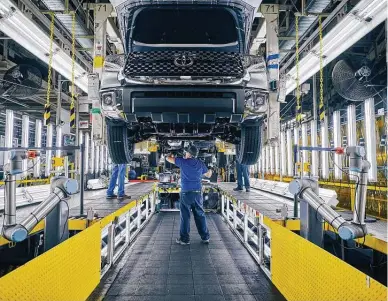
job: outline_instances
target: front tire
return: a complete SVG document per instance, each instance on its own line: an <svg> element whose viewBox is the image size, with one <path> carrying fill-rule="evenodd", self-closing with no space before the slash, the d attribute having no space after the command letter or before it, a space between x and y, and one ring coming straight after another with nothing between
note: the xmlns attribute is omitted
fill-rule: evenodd
<svg viewBox="0 0 388 301"><path fill-rule="evenodd" d="M121 124L107 123L107 140L108 148L113 164L128 164L132 161L133 153L133 144L129 141L127 133L127 128L125 124Z"/></svg>
<svg viewBox="0 0 388 301"><path fill-rule="evenodd" d="M248 165L252 165L257 163L260 154L261 148L261 128L262 120L252 120L247 123L241 125L241 141L239 145L236 145L236 151L237 161L241 164Z"/></svg>

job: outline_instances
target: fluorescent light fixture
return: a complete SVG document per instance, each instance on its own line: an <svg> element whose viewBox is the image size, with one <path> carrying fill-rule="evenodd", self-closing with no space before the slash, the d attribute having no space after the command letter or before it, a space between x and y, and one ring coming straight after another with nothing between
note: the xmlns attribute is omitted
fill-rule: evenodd
<svg viewBox="0 0 388 301"><path fill-rule="evenodd" d="M32 21L28 18L9 0L2 0L0 3L0 29L3 32L34 55L44 62L48 64L49 60L50 37L44 32ZM72 77L72 57L66 53L54 42L53 45L53 53L52 67L70 81ZM87 92L88 82L87 75L87 71L77 63L75 63L75 83L79 88L85 92Z"/></svg>
<svg viewBox="0 0 388 301"><path fill-rule="evenodd" d="M387 18L387 6L388 0L363 0L358 3L334 28L323 37L323 66L325 66L354 44L380 24ZM319 71L320 65L320 46L318 42L303 59L299 63L299 83L303 83ZM286 95L296 89L296 65L287 73L286 90Z"/></svg>

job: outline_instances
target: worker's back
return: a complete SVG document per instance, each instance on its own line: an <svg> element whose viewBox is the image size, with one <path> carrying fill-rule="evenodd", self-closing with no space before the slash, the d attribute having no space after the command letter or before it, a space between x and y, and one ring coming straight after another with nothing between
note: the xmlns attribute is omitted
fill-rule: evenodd
<svg viewBox="0 0 388 301"><path fill-rule="evenodd" d="M203 162L197 159L193 158L183 159L185 158L175 158L175 164L180 167L181 173L181 192L190 191L201 191L201 183L202 175L207 172L207 168Z"/></svg>

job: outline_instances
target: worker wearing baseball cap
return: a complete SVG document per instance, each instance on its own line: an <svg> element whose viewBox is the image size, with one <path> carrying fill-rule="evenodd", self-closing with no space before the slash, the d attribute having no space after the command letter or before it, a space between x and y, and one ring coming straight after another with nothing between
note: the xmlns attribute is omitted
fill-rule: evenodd
<svg viewBox="0 0 388 301"><path fill-rule="evenodd" d="M203 243L209 243L210 237L206 221L205 213L203 208L203 204L201 180L203 175L209 178L212 174L212 170L207 168L205 164L196 158L198 155L198 150L194 145L190 145L185 149L184 158L176 158L170 154L167 158L167 161L174 164L180 168L181 176L180 221L180 237L176 239L176 243L183 245L187 245L190 244L190 211L192 211L197 229Z"/></svg>

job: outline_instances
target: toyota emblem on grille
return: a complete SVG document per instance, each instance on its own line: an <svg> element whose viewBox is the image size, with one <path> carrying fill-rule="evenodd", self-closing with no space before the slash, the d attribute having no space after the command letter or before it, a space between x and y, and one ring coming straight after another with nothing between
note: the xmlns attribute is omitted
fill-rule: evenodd
<svg viewBox="0 0 388 301"><path fill-rule="evenodd" d="M174 65L178 67L189 67L193 65L194 61L195 60L191 57L185 54L180 54L182 55L178 55L174 60Z"/></svg>

